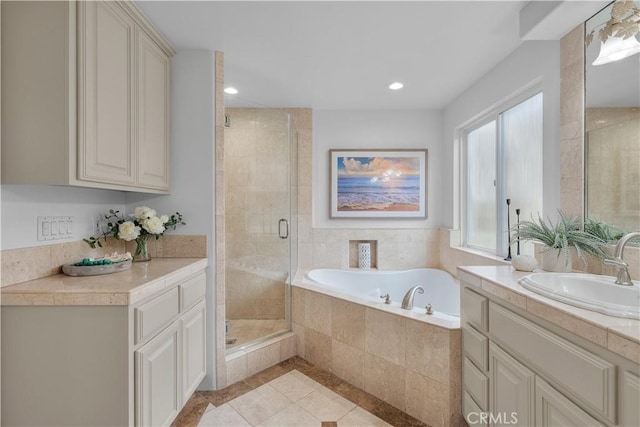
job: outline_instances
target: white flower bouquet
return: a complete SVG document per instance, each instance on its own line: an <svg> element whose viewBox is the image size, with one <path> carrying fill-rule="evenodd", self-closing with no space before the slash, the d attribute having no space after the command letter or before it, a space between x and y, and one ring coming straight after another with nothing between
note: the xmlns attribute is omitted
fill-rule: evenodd
<svg viewBox="0 0 640 427"><path fill-rule="evenodd" d="M178 212L170 216L166 215L162 215L158 216L155 210L145 206L135 208L134 213L127 218L118 211L110 210L105 217L107 221L107 228L102 234L97 237L93 236L83 240L93 248L97 246L102 247L101 238L105 241L107 237L112 236L118 239L128 241L136 240L136 250L133 256L134 261L148 261L147 241L150 236L155 236L156 239L163 235L166 230L170 228L175 229L179 225L185 225L182 215Z"/></svg>

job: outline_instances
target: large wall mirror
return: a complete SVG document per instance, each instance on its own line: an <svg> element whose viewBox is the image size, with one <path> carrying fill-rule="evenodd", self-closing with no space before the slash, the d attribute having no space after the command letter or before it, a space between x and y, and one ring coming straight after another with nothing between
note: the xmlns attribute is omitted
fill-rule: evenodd
<svg viewBox="0 0 640 427"><path fill-rule="evenodd" d="M585 23L585 67L585 155L586 159L585 182L585 212L588 218L615 225L625 231L640 230L640 33L631 24L628 31L635 33L625 39L616 36L619 28L628 28L624 21L626 17L640 16L640 1L619 1L609 5ZM601 30L612 27L612 33L603 43ZM615 59L627 55L621 59Z"/></svg>

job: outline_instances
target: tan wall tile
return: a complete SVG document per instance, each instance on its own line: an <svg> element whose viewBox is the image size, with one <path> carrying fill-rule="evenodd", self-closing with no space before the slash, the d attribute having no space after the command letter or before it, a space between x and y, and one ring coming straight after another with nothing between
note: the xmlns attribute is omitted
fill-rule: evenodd
<svg viewBox="0 0 640 427"><path fill-rule="evenodd" d="M241 355L233 358L226 359L226 372L228 386L242 380L250 375L248 373L247 357L246 353Z"/></svg>
<svg viewBox="0 0 640 427"><path fill-rule="evenodd" d="M205 235L177 235L165 234L157 243L162 243L162 252L156 256L165 257L203 258L207 256L207 243Z"/></svg>
<svg viewBox="0 0 640 427"><path fill-rule="evenodd" d="M405 411L405 398L406 392L405 381L405 369L400 366L366 352L365 357L364 369L366 373L364 376L364 390L401 410Z"/></svg>
<svg viewBox="0 0 640 427"><path fill-rule="evenodd" d="M305 328L304 333L304 347L305 359L314 364L320 368L328 371L332 371L331 348L332 341L330 336L317 332L309 328Z"/></svg>
<svg viewBox="0 0 640 427"><path fill-rule="evenodd" d="M297 355L297 348L296 344L297 340L295 334L280 341L280 361L284 361L288 359Z"/></svg>
<svg viewBox="0 0 640 427"><path fill-rule="evenodd" d="M332 331L331 335L333 339L349 345L355 349L364 350L365 346L365 307L361 305L353 303L337 298L332 298L331 321L331 325Z"/></svg>
<svg viewBox="0 0 640 427"><path fill-rule="evenodd" d="M332 373L343 379L353 385L362 389L364 386L364 351L355 348L334 339L331 346L332 358Z"/></svg>
<svg viewBox="0 0 640 427"><path fill-rule="evenodd" d="M261 371L280 362L280 343L277 342L258 349L254 349L247 353L247 373L249 376Z"/></svg>
<svg viewBox="0 0 640 427"><path fill-rule="evenodd" d="M405 366L405 318L395 315L366 307L365 312L365 351L375 355L395 364L401 366Z"/></svg>
<svg viewBox="0 0 640 427"><path fill-rule="evenodd" d="M297 355L303 358L306 358L305 334L305 328L303 325L294 322L292 324L292 331L295 335L296 339L296 351Z"/></svg>
<svg viewBox="0 0 640 427"><path fill-rule="evenodd" d="M305 326L305 296L308 291L301 288L295 287L291 287L292 297L292 314L291 316L292 322L300 324Z"/></svg>
<svg viewBox="0 0 640 427"><path fill-rule="evenodd" d="M445 329L436 327L428 324L411 320L406 320L406 367L424 376L426 376L445 384L449 383L450 363L449 331Z"/></svg>
<svg viewBox="0 0 640 427"><path fill-rule="evenodd" d="M313 292L306 292L305 297L305 326L316 331L328 336L332 335L331 314L332 306L331 297L321 294Z"/></svg>
<svg viewBox="0 0 640 427"><path fill-rule="evenodd" d="M56 274L59 270L59 266L53 266L51 263L51 246L41 246L37 247L9 250L2 251L2 266L1 285L6 286Z"/></svg>
<svg viewBox="0 0 640 427"><path fill-rule="evenodd" d="M406 412L410 415L429 425L434 427L441 426L449 426L451 418L448 399L449 395L449 388L446 386L431 379L410 371L406 372Z"/></svg>

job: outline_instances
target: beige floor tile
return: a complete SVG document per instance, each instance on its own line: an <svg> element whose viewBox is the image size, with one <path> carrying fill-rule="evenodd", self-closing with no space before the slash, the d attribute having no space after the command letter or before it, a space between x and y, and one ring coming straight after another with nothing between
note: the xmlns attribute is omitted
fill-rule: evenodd
<svg viewBox="0 0 640 427"><path fill-rule="evenodd" d="M292 401L269 385L265 384L248 393L229 402L230 405L251 424L255 425L268 419L288 406L293 403Z"/></svg>
<svg viewBox="0 0 640 427"><path fill-rule="evenodd" d="M295 370L273 380L268 384L290 399L296 402L322 386L318 383L312 380Z"/></svg>
<svg viewBox="0 0 640 427"><path fill-rule="evenodd" d="M391 427L391 425L360 407L356 407L346 415L337 422L340 427L360 427L364 426L373 427Z"/></svg>
<svg viewBox="0 0 640 427"><path fill-rule="evenodd" d="M336 421L344 416L352 410L356 405L325 387L314 391L298 401L297 404L306 410L319 420L326 421Z"/></svg>
<svg viewBox="0 0 640 427"><path fill-rule="evenodd" d="M199 427L216 427L239 426L237 427L246 426L250 426L252 425L227 403L216 408L210 404L198 424Z"/></svg>
<svg viewBox="0 0 640 427"><path fill-rule="evenodd" d="M321 425L321 421L317 419L307 411L295 404L292 404L286 408L257 426L289 427L318 427Z"/></svg>

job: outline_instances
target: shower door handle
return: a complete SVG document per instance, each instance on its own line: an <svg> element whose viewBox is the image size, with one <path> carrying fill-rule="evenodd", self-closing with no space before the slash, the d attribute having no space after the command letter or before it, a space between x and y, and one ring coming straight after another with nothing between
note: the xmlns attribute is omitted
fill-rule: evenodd
<svg viewBox="0 0 640 427"><path fill-rule="evenodd" d="M279 220L279 225L278 229L279 233L279 237L282 239L287 239L289 236L289 222L285 219L283 218ZM282 226L284 223L284 234L283 232L283 228Z"/></svg>

